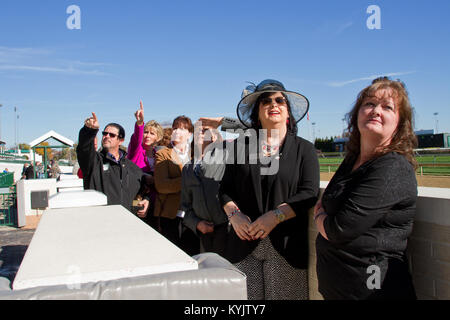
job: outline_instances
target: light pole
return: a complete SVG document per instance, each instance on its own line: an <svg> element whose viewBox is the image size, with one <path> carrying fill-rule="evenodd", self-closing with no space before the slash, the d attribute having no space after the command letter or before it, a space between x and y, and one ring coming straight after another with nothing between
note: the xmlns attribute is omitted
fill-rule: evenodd
<svg viewBox="0 0 450 320"><path fill-rule="evenodd" d="M436 112L433 114L435 117L435 126L436 130L435 134L438 134L439 133L438 126L438 119L437 115L438 117L438 112Z"/></svg>
<svg viewBox="0 0 450 320"><path fill-rule="evenodd" d="M315 127L316 123L314 122L312 123L313 133L313 144L315 144L316 137L315 136Z"/></svg>
<svg viewBox="0 0 450 320"><path fill-rule="evenodd" d="M17 132L16 125L17 127L16 118L17 107L15 105L14 110L14 131L15 129L14 134L14 144L16 148L16 152L17 150Z"/></svg>

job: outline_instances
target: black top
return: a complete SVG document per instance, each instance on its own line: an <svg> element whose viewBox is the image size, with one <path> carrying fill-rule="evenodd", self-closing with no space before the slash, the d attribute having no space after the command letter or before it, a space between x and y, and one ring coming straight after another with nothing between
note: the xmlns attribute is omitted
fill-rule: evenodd
<svg viewBox="0 0 450 320"><path fill-rule="evenodd" d="M324 221L324 228L329 242L319 234L316 241L317 259L317 272L319 283L319 290L326 299L368 299L374 294L391 294L383 289L398 289L397 294L408 295L412 286L409 278L405 255L407 239L411 232L415 213L417 193L417 184L414 169L404 156L394 153L389 153L364 163L352 173L352 168L356 159L345 159L330 182L322 197L322 205L328 216ZM381 272L381 291L370 290L367 285L368 278L375 272L367 268L373 265L377 266ZM389 276L389 272L396 273L395 277Z"/></svg>
<svg viewBox="0 0 450 320"><path fill-rule="evenodd" d="M94 148L94 140L98 130L89 128L85 126L80 130L79 137L79 143L76 150L79 164L83 174L83 179L84 189L90 189L100 191L106 195L108 205L121 205L131 211L132 202L143 189L144 180L142 170L135 164L127 158L125 152L118 161L109 154L103 151L97 153Z"/></svg>
<svg viewBox="0 0 450 320"><path fill-rule="evenodd" d="M34 179L34 167L31 165L27 167L24 173L26 177L26 180L33 179Z"/></svg>
<svg viewBox="0 0 450 320"><path fill-rule="evenodd" d="M269 170L262 165L249 151L257 143L254 138L237 139L234 143L235 150L234 161L227 162L225 173L219 191L219 196L222 206L233 200L243 213L248 216L253 222L260 216L284 203L288 204L296 212L296 217L281 223L270 233L269 237L275 249L294 267L305 269L308 265L308 210L316 203L319 192L319 183L320 177L318 160L315 148L310 142L296 136L288 134L282 147L279 158L272 162ZM233 263L241 261L257 247L259 241L243 241L238 238L233 228L231 228L226 258ZM264 193L268 196L264 197L261 182L262 176L268 173L272 173L264 178L266 180Z"/></svg>
<svg viewBox="0 0 450 320"><path fill-rule="evenodd" d="M183 223L197 234L197 225L200 221L205 220L214 223L214 225L219 225L227 222L227 217L218 199L217 195L219 190L219 186L225 170L225 161L223 157L223 150L214 149L213 152L208 153L208 156L214 154L211 158L204 159L200 162L196 164L190 163L184 166L182 172L181 205L181 209L185 211ZM215 154L218 158L214 159Z"/></svg>

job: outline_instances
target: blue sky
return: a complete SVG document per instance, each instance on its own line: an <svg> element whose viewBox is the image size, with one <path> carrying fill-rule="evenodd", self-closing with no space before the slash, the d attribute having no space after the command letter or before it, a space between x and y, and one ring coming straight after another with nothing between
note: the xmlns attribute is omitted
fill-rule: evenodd
<svg viewBox="0 0 450 320"><path fill-rule="evenodd" d="M287 89L300 92L311 100L310 121L304 120L299 125L299 135L311 141L314 130L316 138L342 134L344 116L350 109L358 93L376 76L387 75L402 79L407 85L416 114L416 129L434 129L437 111L439 132L450 132L450 2L446 0L422 1L346 1L324 0L320 1L210 0L173 1L123 0L51 0L41 1L1 0L0 5L0 103L1 139L11 147L15 141L28 143L51 129L75 141L84 120L94 111L103 125L112 121L121 123L127 131L127 145L135 119L133 115L142 99L144 103L146 120L170 121L182 113L195 120L201 116L235 116L235 109L247 81L258 82L268 78L280 80ZM81 30L69 30L66 25L68 5L77 4L81 10ZM371 14L365 12L370 5L378 5L381 11L381 30L370 30L366 23ZM14 106L20 119L15 121Z"/></svg>

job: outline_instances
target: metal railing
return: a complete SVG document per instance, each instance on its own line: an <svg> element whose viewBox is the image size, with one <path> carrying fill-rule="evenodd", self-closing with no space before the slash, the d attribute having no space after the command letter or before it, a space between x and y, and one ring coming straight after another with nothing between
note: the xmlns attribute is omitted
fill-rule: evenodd
<svg viewBox="0 0 450 320"><path fill-rule="evenodd" d="M17 211L16 190L14 186L8 188L9 192L7 193L0 193L0 226L17 226Z"/></svg>
<svg viewBox="0 0 450 320"><path fill-rule="evenodd" d="M13 185L14 183L14 173L0 173L0 188L9 187Z"/></svg>
<svg viewBox="0 0 450 320"><path fill-rule="evenodd" d="M418 168L416 171L417 174L421 176L427 175L444 176L450 176L450 164L446 163L422 163L418 162ZM320 163L320 172L326 172L331 173L336 171L340 165L340 163Z"/></svg>

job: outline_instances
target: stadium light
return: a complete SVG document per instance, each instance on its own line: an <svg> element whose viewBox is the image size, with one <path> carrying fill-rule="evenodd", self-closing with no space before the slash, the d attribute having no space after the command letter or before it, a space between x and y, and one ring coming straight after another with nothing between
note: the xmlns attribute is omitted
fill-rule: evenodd
<svg viewBox="0 0 450 320"><path fill-rule="evenodd" d="M438 134L439 133L438 126L438 117L437 117L439 113L437 112L436 111L433 115L435 116L435 127L436 131L435 134Z"/></svg>

